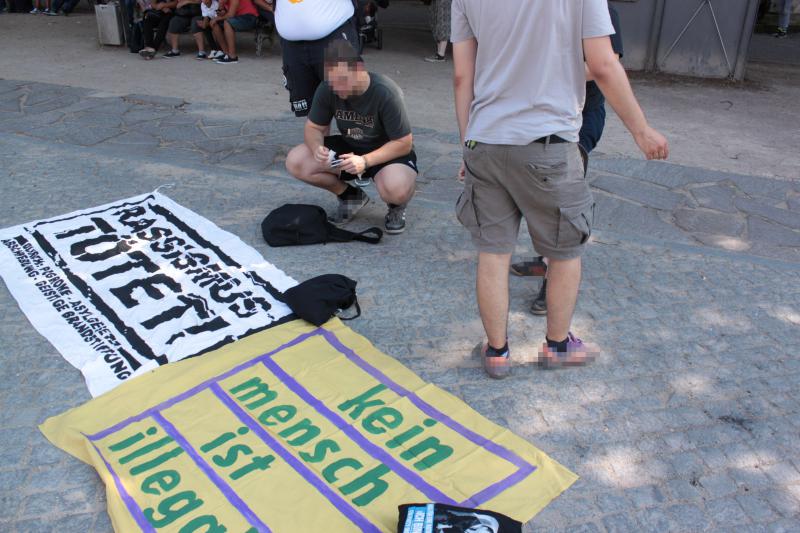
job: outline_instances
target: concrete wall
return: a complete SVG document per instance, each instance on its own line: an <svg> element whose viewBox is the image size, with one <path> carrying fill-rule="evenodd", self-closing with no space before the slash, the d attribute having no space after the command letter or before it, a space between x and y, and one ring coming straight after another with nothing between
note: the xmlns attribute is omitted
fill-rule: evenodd
<svg viewBox="0 0 800 533"><path fill-rule="evenodd" d="M691 76L717 78L743 78L747 50L755 21L757 0L710 0L716 19L716 26L709 4L703 4L703 0L613 0L612 4L620 14L625 51L624 65L631 70L651 70ZM703 6L692 21L696 10Z"/></svg>

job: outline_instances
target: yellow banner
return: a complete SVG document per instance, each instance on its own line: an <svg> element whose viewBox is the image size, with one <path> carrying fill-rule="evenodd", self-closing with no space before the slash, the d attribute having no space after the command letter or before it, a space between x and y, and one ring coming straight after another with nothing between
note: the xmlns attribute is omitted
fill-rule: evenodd
<svg viewBox="0 0 800 533"><path fill-rule="evenodd" d="M386 356L336 319L320 329L299 320L266 330L203 356L163 366L79 407L46 421L40 429L54 444L96 468L107 488L109 513L116 531L253 533L257 531L302 532L396 531L400 503L435 502L494 510L525 523L578 478L574 474L519 437L483 418L460 400L421 379L391 357Z"/></svg>

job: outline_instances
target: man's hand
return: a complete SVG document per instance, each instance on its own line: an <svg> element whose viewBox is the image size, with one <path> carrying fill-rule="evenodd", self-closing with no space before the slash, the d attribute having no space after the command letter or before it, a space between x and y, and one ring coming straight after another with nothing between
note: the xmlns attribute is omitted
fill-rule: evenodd
<svg viewBox="0 0 800 533"><path fill-rule="evenodd" d="M326 146L320 145L314 153L314 157L316 161L325 165L325 166L329 166L329 160L328 162L330 150Z"/></svg>
<svg viewBox="0 0 800 533"><path fill-rule="evenodd" d="M669 152L668 141L664 136L648 125L644 130L635 134L634 139L642 152L648 160L664 160L668 158Z"/></svg>
<svg viewBox="0 0 800 533"><path fill-rule="evenodd" d="M361 175L366 169L366 162L362 156L356 155L351 153L349 154L345 154L340 156L343 162L338 168L344 172L354 175Z"/></svg>
<svg viewBox="0 0 800 533"><path fill-rule="evenodd" d="M462 160L459 171L458 170L457 178L460 182L464 182L465 178L466 167L465 166L465 162Z"/></svg>

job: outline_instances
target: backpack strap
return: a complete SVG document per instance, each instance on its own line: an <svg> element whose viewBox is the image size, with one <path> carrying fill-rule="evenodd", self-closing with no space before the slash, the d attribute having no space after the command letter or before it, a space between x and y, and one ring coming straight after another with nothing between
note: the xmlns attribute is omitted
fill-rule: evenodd
<svg viewBox="0 0 800 533"><path fill-rule="evenodd" d="M361 309L358 301L356 297L356 299L351 307L355 306L356 313L355 315L347 317L342 317L341 315L337 314L338 318L343 321L348 321L353 320L361 316Z"/></svg>
<svg viewBox="0 0 800 533"><path fill-rule="evenodd" d="M328 241L339 242L344 242L357 241L372 244L377 244L382 240L383 232L379 227L372 227L358 233L339 228L330 224L328 234Z"/></svg>

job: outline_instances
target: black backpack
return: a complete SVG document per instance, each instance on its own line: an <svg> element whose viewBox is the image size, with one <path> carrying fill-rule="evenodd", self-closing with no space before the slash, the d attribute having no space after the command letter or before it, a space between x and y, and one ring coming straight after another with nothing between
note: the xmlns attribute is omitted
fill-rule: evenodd
<svg viewBox="0 0 800 533"><path fill-rule="evenodd" d="M315 244L333 242L344 242L357 241L375 244L379 243L383 235L383 231L375 226L359 233L352 232L338 228L329 222L323 208L314 205L294 204L286 204L270 212L262 222L261 227L264 238L269 245L274 247Z"/></svg>
<svg viewBox="0 0 800 533"><path fill-rule="evenodd" d="M283 295L285 303L290 307L294 314L318 327L325 323L340 311L355 307L355 315L350 317L339 317L343 320L351 320L361 315L361 310L357 300L356 289L357 282L342 275L336 274L326 274L305 281L285 291Z"/></svg>

